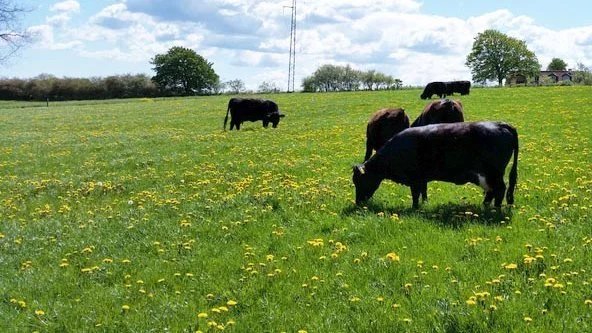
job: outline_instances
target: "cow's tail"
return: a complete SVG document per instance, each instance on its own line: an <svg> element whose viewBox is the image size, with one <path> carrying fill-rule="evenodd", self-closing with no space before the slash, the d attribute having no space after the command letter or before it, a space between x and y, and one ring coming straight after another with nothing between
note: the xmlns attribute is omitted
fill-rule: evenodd
<svg viewBox="0 0 592 333"><path fill-rule="evenodd" d="M508 125L507 127L513 135L513 164L509 176L509 186L508 190L506 194L506 200L508 204L512 205L514 202L514 191L517 181L517 167L518 159L519 143L517 131L514 127Z"/></svg>
<svg viewBox="0 0 592 333"><path fill-rule="evenodd" d="M223 129L226 130L226 126L228 119L230 108L230 101L228 106L226 115L224 121Z"/></svg>

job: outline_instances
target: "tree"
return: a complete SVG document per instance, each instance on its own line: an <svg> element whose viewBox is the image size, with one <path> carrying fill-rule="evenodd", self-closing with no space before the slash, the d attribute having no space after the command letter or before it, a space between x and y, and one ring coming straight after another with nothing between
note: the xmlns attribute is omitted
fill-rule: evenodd
<svg viewBox="0 0 592 333"><path fill-rule="evenodd" d="M30 38L29 34L25 31L19 28L20 15L26 12L26 8L13 4L11 0L0 0L0 64L5 62L11 56L17 52Z"/></svg>
<svg viewBox="0 0 592 333"><path fill-rule="evenodd" d="M169 49L166 54L157 54L151 61L157 74L151 79L163 90L186 95L199 94L207 94L212 93L219 81L219 77L212 68L213 63L211 63L191 49L177 46Z"/></svg>
<svg viewBox="0 0 592 333"><path fill-rule="evenodd" d="M241 93L241 92L245 91L245 85L243 81L239 79L234 79L236 80L233 80L226 82L226 85L232 93L237 94Z"/></svg>
<svg viewBox="0 0 592 333"><path fill-rule="evenodd" d="M513 73L533 77L540 71L540 65L534 53L528 49L525 42L508 36L496 30L490 29L478 34L473 44L471 53L467 56L466 65L470 68L474 81L483 83L489 80L497 80L501 87L504 78Z"/></svg>
<svg viewBox="0 0 592 333"><path fill-rule="evenodd" d="M280 91L279 87L273 82L264 81L259 85L258 90L259 93L279 93Z"/></svg>
<svg viewBox="0 0 592 333"><path fill-rule="evenodd" d="M576 68L573 72L573 82L577 84L588 85L592 85L592 71L586 66L582 63L577 63Z"/></svg>
<svg viewBox="0 0 592 333"><path fill-rule="evenodd" d="M567 67L567 63L562 60L563 59L557 58L553 58L547 67L547 70L550 71L565 71Z"/></svg>

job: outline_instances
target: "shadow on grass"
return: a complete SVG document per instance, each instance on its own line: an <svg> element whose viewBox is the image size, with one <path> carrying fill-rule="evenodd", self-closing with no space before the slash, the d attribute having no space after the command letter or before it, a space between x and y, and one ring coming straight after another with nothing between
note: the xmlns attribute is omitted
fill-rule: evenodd
<svg viewBox="0 0 592 333"><path fill-rule="evenodd" d="M362 215L383 213L387 215L397 215L401 218L416 218L428 220L438 225L445 227L459 228L467 224L479 224L497 226L495 225L510 224L513 215L511 206L503 206L499 209L484 206L479 204L457 203L447 203L434 206L424 205L418 209L414 209L408 206L402 207L403 206L394 207L370 201L364 205L360 205L350 204L342 210L342 216Z"/></svg>

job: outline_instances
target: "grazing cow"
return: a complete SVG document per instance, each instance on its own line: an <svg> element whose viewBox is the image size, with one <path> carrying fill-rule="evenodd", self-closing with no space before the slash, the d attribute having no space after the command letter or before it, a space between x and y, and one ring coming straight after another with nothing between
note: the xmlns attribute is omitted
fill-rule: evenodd
<svg viewBox="0 0 592 333"><path fill-rule="evenodd" d="M245 121L250 121L252 122L262 120L263 122L263 127L267 128L268 124L272 122L272 127L276 128L281 118L285 116L285 115L279 112L278 106L275 102L268 100L245 98L230 98L223 128L226 129L229 112L231 116L230 129L231 131L235 125L237 130L240 130L241 123Z"/></svg>
<svg viewBox="0 0 592 333"><path fill-rule="evenodd" d="M453 81L449 82L446 82L446 95L450 96L454 93L458 93L462 95L468 95L470 92L470 88L471 84L470 81Z"/></svg>
<svg viewBox="0 0 592 333"><path fill-rule="evenodd" d="M468 95L470 92L470 81L458 81L442 82L439 81L435 82L431 82L427 84L424 90L420 96L421 99L430 99L435 93L440 99L458 92L462 95Z"/></svg>
<svg viewBox="0 0 592 333"><path fill-rule="evenodd" d="M464 120L462 104L458 101L445 99L446 100L439 100L433 101L427 104L422 112L411 125L411 127L423 126L431 124L442 123L463 122Z"/></svg>
<svg viewBox="0 0 592 333"><path fill-rule="evenodd" d="M411 187L413 208L417 208L420 194L428 181L444 181L459 184L472 183L480 186L485 190L484 205L489 205L495 198L495 206L500 207L506 190L506 186L503 179L506 167L513 153L513 163L509 176L509 186L506 196L507 204L513 204L517 173L518 149L518 135L515 128L505 122L464 122L456 123L438 124L409 128L393 136L377 153L364 163L353 167L353 182L355 186L355 196L357 205L370 199L383 180L387 179Z"/></svg>
<svg viewBox="0 0 592 333"><path fill-rule="evenodd" d="M394 135L409 127L410 122L408 117L403 108L390 108L380 110L374 113L368 122L366 134L367 138L366 145L366 151L364 161L368 160L372 154L373 150L377 151Z"/></svg>
<svg viewBox="0 0 592 333"><path fill-rule="evenodd" d="M424 90L420 96L421 99L428 99L432 97L435 94L439 96L439 98L442 98L446 96L446 84L443 82L438 82L440 81L436 82L431 82L426 85L424 89Z"/></svg>

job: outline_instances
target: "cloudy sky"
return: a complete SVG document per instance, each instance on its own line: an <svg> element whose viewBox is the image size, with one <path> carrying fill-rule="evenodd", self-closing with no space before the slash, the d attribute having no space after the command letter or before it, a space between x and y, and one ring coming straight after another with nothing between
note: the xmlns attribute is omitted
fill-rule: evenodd
<svg viewBox="0 0 592 333"><path fill-rule="evenodd" d="M72 77L85 77L143 73L154 76L150 60L155 54L164 53L172 46L190 47L213 63L213 67L223 81L241 79L249 89L255 89L264 81L273 82L284 91L287 85L291 8L291 0L18 0L33 10L22 18L22 25L35 35L34 42L0 68L0 77L33 77L42 73ZM327 63L345 65L364 70L374 69L401 79L405 85L421 85L436 80L471 79L470 71L464 64L475 36L480 32L492 28L525 41L545 68L553 57L562 58L572 68L579 62L592 68L592 3L588 0L498 0L490 1L452 0L297 0L296 86L319 66Z"/></svg>

